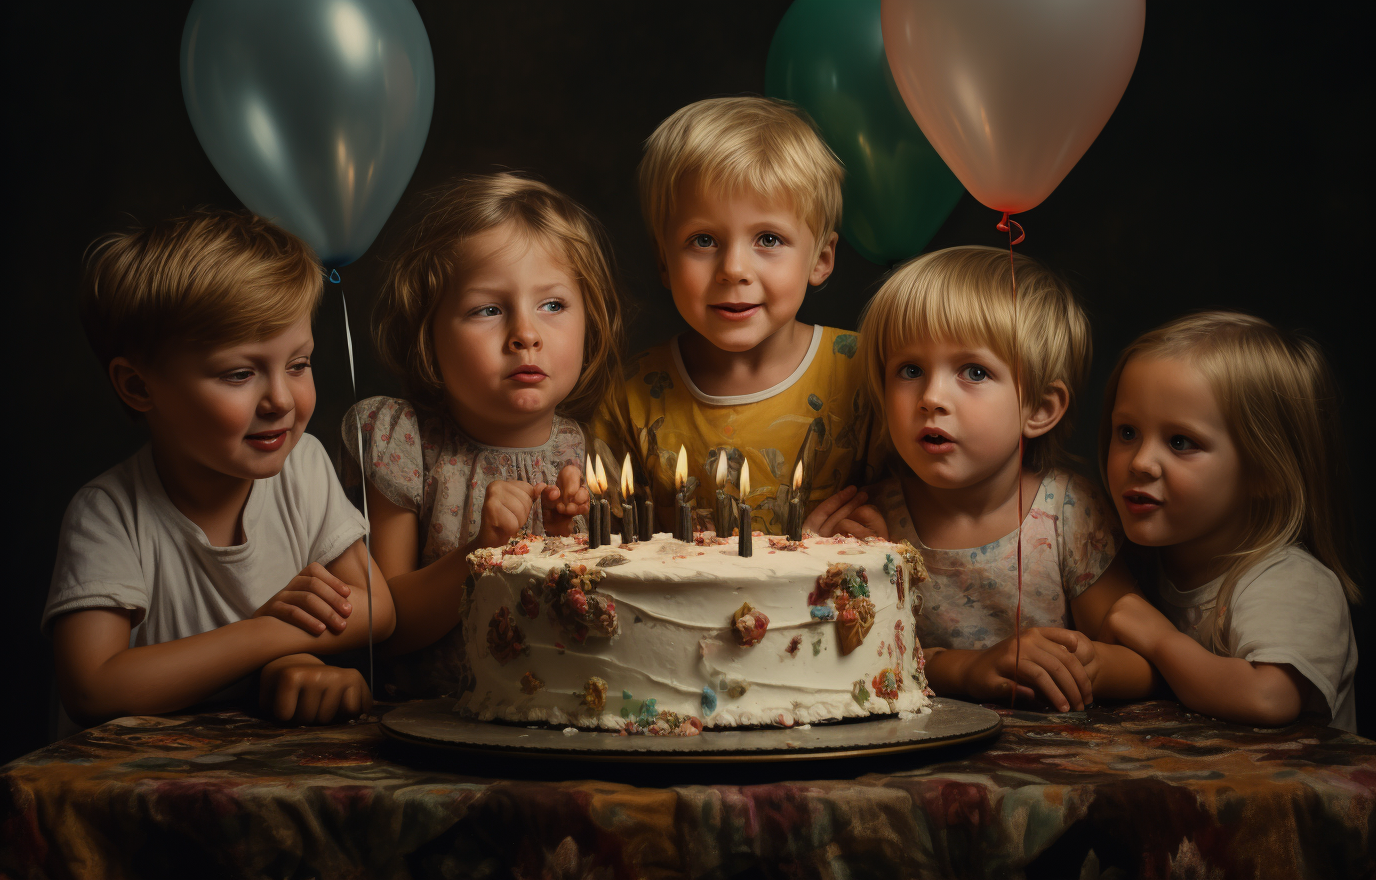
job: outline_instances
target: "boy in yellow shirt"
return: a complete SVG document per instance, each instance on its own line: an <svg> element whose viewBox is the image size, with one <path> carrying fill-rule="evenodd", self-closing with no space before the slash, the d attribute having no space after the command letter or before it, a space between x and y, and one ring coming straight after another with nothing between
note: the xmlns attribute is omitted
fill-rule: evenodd
<svg viewBox="0 0 1376 880"><path fill-rule="evenodd" d="M690 330L630 360L624 381L594 422L598 450L610 466L620 465L627 450L635 461L636 481L651 480L661 531L670 524L677 452L686 447L689 475L698 479L693 503L699 527L711 528L719 455L726 455L728 485L737 486L742 463L749 461L753 528L782 535L795 468L800 461L806 511L846 486L874 479L867 463L871 432L865 401L863 366L855 358L857 338L853 332L801 323L795 317L809 286L821 285L833 271L844 169L804 114L786 102L754 97L707 99L684 107L665 120L649 138L638 175L643 214L656 245L661 276Z"/></svg>

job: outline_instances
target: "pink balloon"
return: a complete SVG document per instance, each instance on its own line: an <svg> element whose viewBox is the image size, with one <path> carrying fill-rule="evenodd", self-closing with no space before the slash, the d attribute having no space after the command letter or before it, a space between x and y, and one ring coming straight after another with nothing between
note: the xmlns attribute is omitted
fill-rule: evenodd
<svg viewBox="0 0 1376 880"><path fill-rule="evenodd" d="M989 208L1010 213L1025 212L1045 199L1078 161L1101 130L1126 89L1139 54L1145 23L1145 0L881 0L881 26L886 55L900 94L925 136L970 193Z"/></svg>

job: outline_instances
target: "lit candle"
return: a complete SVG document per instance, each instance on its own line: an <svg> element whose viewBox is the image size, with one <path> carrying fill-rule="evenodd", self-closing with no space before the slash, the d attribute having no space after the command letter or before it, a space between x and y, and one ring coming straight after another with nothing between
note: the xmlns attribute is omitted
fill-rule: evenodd
<svg viewBox="0 0 1376 880"><path fill-rule="evenodd" d="M638 538L639 531L637 527L633 480L631 470L631 459L628 452L623 463L620 480L620 488L622 496L622 543L634 543Z"/></svg>
<svg viewBox="0 0 1376 880"><path fill-rule="evenodd" d="M600 526L601 520L599 503L595 496L598 486L596 475L591 456L586 461L586 484L591 496L589 511L587 515L588 531L589 538L588 545L590 549L599 549L602 544Z"/></svg>
<svg viewBox="0 0 1376 880"><path fill-rule="evenodd" d="M693 537L692 532L691 516L686 496L687 475L688 469L686 447L681 445L676 461L675 472L676 497L675 518L675 537L683 541L691 541Z"/></svg>
<svg viewBox="0 0 1376 880"><path fill-rule="evenodd" d="M752 538L751 507L744 502L750 491L748 461L742 463L739 487L740 491L738 557L751 557L753 553Z"/></svg>
<svg viewBox="0 0 1376 880"><path fill-rule="evenodd" d="M802 464L801 459L795 468L793 480L793 490L790 497L788 512L788 538L792 541L800 541L802 536L803 508L801 495L802 477Z"/></svg>
<svg viewBox="0 0 1376 880"><path fill-rule="evenodd" d="M611 530L610 502L606 496L609 488L609 483L599 454L596 458L596 474L598 482L598 491L602 497L599 504L601 517L600 530L603 543L610 545L611 539Z"/></svg>
<svg viewBox="0 0 1376 880"><path fill-rule="evenodd" d="M725 488L729 473L727 451L723 447L718 454L715 478L716 489L715 528L718 537L723 537L729 534L731 521L730 512L730 504Z"/></svg>

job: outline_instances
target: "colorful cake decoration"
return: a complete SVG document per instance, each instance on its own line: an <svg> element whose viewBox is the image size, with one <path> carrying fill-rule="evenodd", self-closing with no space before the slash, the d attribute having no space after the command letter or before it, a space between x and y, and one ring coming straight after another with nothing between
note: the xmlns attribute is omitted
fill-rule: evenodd
<svg viewBox="0 0 1376 880"><path fill-rule="evenodd" d="M501 606L493 615L489 623L487 638L489 652L502 665L529 650L524 643L524 635L521 629L512 622L510 611L506 606Z"/></svg>
<svg viewBox="0 0 1376 880"><path fill-rule="evenodd" d="M521 682L521 691L529 696L544 688L544 682L534 676L531 672L527 671L522 677Z"/></svg>
<svg viewBox="0 0 1376 880"><path fill-rule="evenodd" d="M763 637L769 625L769 619L764 613L754 609L748 601L733 613L733 622L738 642L742 647L749 647L758 643Z"/></svg>

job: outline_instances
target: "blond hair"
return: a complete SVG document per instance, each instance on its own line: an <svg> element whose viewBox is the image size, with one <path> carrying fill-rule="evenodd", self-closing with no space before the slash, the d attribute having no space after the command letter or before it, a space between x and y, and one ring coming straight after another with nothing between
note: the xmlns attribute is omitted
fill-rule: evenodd
<svg viewBox="0 0 1376 880"><path fill-rule="evenodd" d="M1212 391L1242 464L1244 482L1250 491L1242 537L1223 578L1215 607L1219 610L1212 638L1215 650L1223 650L1226 614L1235 585L1247 570L1277 549L1299 542L1338 577L1350 602L1359 602L1361 593L1350 573L1347 523L1350 518L1343 487L1347 486L1336 385L1319 345L1304 336L1278 329L1259 317L1228 311L1208 311L1181 317L1141 336L1124 350L1108 382L1098 438L1101 470L1106 478L1107 455L1113 432L1112 413L1122 372L1132 357L1178 358L1199 370Z"/></svg>
<svg viewBox="0 0 1376 880"><path fill-rule="evenodd" d="M322 270L310 248L297 237L251 213L201 209L185 215L98 239L88 252L79 301L81 319L90 344L104 367L120 355L137 363L152 364L172 348L218 348L273 336L315 312L323 290Z"/></svg>
<svg viewBox="0 0 1376 880"><path fill-rule="evenodd" d="M814 234L819 252L841 220L843 167L805 112L791 103L775 99L748 96L707 99L685 106L664 120L649 137L637 172L643 218L658 247L663 250L664 227L673 211L678 186L692 176L702 193L745 193L788 203Z"/></svg>
<svg viewBox="0 0 1376 880"><path fill-rule="evenodd" d="M413 403L443 411L444 387L433 343L433 322L437 307L473 258L465 246L473 236L511 221L523 235L546 241L566 260L582 294L587 322L584 337L583 368L575 387L557 409L560 413L586 422L620 373L619 352L622 335L622 316L609 245L599 221L571 199L542 182L505 172L456 178L422 196L423 217L412 228L389 266L383 290L375 308L375 337L382 363L402 378Z"/></svg>
<svg viewBox="0 0 1376 880"><path fill-rule="evenodd" d="M1058 380L1066 387L1070 401L1065 414L1048 432L1027 442L1023 464L1039 473L1065 461L1077 391L1088 373L1092 352L1089 322L1063 279L1027 256L990 247L964 246L927 253L901 266L887 279L865 309L860 326L860 355L865 368L868 391L877 411L883 411L887 361L892 354L917 339L938 339L985 347L1019 373L1019 396L1024 405L1041 400ZM1016 302L1012 284L1016 272Z"/></svg>

